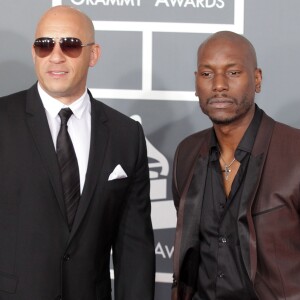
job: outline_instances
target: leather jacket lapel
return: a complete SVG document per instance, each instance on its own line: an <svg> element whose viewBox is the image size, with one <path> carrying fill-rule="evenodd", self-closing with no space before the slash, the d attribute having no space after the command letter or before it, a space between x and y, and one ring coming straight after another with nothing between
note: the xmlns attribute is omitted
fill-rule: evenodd
<svg viewBox="0 0 300 300"><path fill-rule="evenodd" d="M240 241L240 247L244 263L250 279L254 281L257 267L256 238L255 230L252 218L252 208L259 185L263 170L264 165L272 135L273 129L275 122L264 113L262 119L256 138L249 161L244 185L244 189L241 196L241 200L239 209L238 224L238 230Z"/></svg>
<svg viewBox="0 0 300 300"><path fill-rule="evenodd" d="M197 250L199 243L199 227L202 204L202 198L204 191L208 160L208 149L207 138L205 142L201 141L202 142L194 147L196 153L191 153L191 158L189 158L189 163L185 166L190 170L181 195L178 211L175 245L174 260L174 271L176 280L182 281L181 280L180 270L185 256L189 250ZM178 292L182 294L182 285L179 281ZM211 131L209 129L207 136L209 138Z"/></svg>

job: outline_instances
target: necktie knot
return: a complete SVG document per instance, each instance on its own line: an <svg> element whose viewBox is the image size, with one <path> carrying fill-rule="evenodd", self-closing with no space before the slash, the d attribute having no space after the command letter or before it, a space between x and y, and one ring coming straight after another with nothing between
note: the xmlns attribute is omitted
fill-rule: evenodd
<svg viewBox="0 0 300 300"><path fill-rule="evenodd" d="M63 110L62 108L58 114L60 117L61 121L61 125L66 125L69 119L73 113L71 109L69 108L63 108Z"/></svg>

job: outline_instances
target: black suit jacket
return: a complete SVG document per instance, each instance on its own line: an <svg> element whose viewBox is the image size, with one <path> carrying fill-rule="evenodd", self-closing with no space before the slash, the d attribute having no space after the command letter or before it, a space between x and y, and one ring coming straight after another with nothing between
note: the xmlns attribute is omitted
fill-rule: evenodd
<svg viewBox="0 0 300 300"><path fill-rule="evenodd" d="M264 113L250 157L239 209L238 222L237 224L241 253L248 276L259 299L264 300L295 300L300 299L300 159L300 130L274 121ZM211 128L192 135L181 142L177 149L174 162L173 183L173 192L174 200L178 213L174 254L174 269L175 285L172 295L172 299L191 299L195 289L196 277L199 264L199 227L208 162Z"/></svg>
<svg viewBox="0 0 300 300"><path fill-rule="evenodd" d="M88 166L85 183L72 230L69 233L64 205L60 174L55 151L44 109L35 84L32 88L0 99L0 284L0 300L98 300L111 299L110 262L110 253L112 247L115 276L115 300L128 300L153 299L154 273L154 255L153 234L150 216L149 179L147 156L144 136L141 125L91 97L91 142ZM119 163L129 177L122 179L108 181L108 177Z"/></svg>

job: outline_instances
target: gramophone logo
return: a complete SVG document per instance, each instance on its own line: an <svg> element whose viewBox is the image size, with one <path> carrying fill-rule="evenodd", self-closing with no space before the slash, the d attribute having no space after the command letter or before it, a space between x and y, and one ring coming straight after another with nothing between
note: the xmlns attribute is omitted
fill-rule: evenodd
<svg viewBox="0 0 300 300"><path fill-rule="evenodd" d="M151 213L153 228L155 231L156 242L155 249L157 263L156 278L156 282L170 283L172 279L172 258L174 249L173 242L173 230L170 237L170 232L168 229L174 230L176 223L176 211L172 200L167 199L167 193L168 177L170 169L168 160L166 158L146 137L146 143L148 155L150 182ZM142 124L142 118L138 115L132 115L131 118Z"/></svg>
<svg viewBox="0 0 300 300"><path fill-rule="evenodd" d="M176 224L176 217L174 205L172 200L167 200L167 178L169 174L169 163L165 156L156 148L152 145L150 141L146 137L146 142L147 148L149 165L150 185L150 194L152 210L152 221L154 229L164 229L175 228ZM134 115L130 117L142 124L141 117L138 115Z"/></svg>

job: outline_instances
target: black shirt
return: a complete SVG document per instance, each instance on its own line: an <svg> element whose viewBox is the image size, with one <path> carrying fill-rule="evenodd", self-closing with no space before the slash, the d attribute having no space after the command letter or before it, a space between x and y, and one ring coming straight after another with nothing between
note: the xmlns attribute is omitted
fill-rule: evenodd
<svg viewBox="0 0 300 300"><path fill-rule="evenodd" d="M222 172L219 161L219 152L217 139L213 130L212 134L208 168L204 194L199 236L200 240L200 262L198 276L197 292L193 299L196 300L214 300L218 299L227 300L251 300L258 299L255 295L253 288L242 259L237 228L237 221L240 201L249 159L262 116L262 112L257 106L254 116L235 152L235 158L240 164L239 169L234 179L228 199L224 191Z"/></svg>

